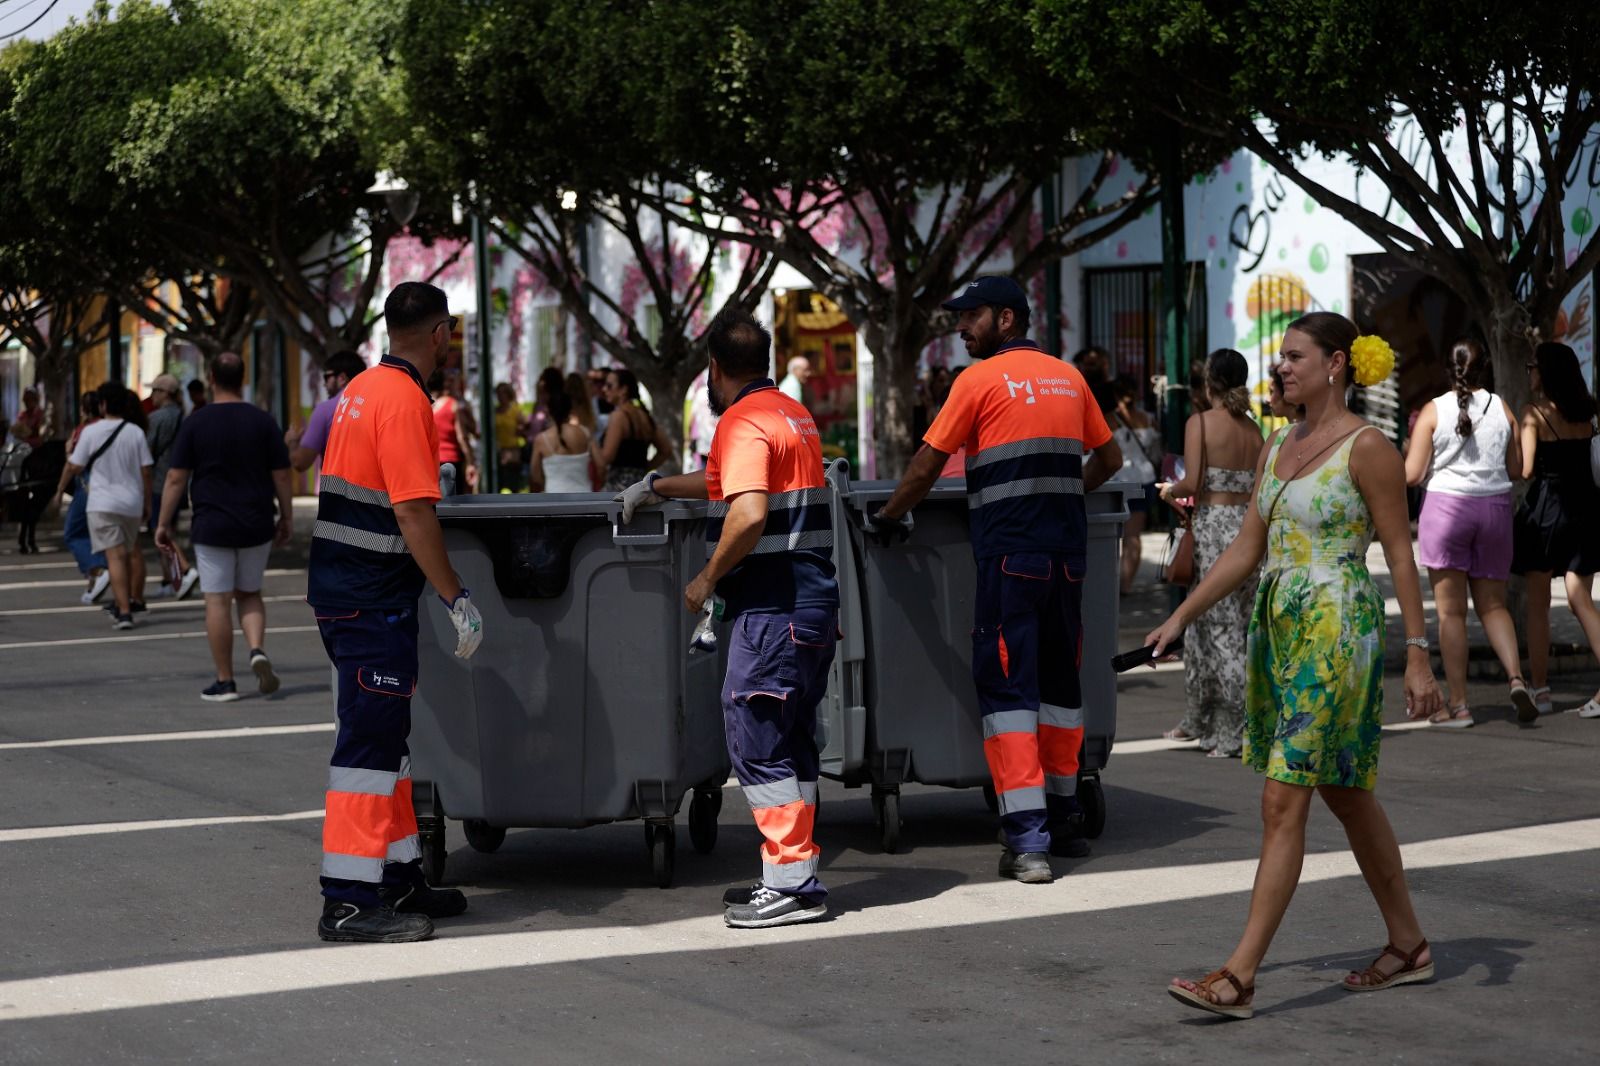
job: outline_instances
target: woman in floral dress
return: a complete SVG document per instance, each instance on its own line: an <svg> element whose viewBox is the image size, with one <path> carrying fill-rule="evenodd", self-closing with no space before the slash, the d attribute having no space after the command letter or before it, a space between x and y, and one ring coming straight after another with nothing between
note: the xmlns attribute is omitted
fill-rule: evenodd
<svg viewBox="0 0 1600 1066"><path fill-rule="evenodd" d="M1349 991L1373 991L1432 978L1433 963L1412 907L1396 838L1375 793L1382 706L1384 601L1365 566L1367 548L1376 533L1390 567L1407 634L1406 703L1412 717L1431 715L1443 704L1429 661L1419 578L1411 546L1402 460L1392 444L1347 408L1345 395L1352 382L1368 386L1389 377L1394 356L1379 338L1359 337L1354 325L1338 314L1318 311L1299 318L1285 333L1280 364L1286 400L1305 406L1305 419L1273 436L1257 471L1256 503L1234 543L1168 621L1146 639L1161 652L1193 620L1247 579L1266 557L1250 629L1247 660L1245 762L1266 776L1262 798L1263 844L1244 934L1223 967L1197 980L1175 979L1167 990L1187 1005L1230 1017L1251 1017L1255 975L1299 881L1311 795L1318 793L1340 822L1387 927L1388 944L1372 965L1343 979Z"/></svg>
<svg viewBox="0 0 1600 1066"><path fill-rule="evenodd" d="M1251 503L1256 471L1263 446L1259 425L1249 416L1248 365L1243 355L1231 349L1218 349L1207 358L1206 388L1212 407L1189 418L1185 433L1186 477L1159 487L1160 497L1171 505L1177 498L1194 497L1193 533L1195 574L1203 579L1238 535ZM1163 734L1169 739L1192 740L1211 757L1237 759L1241 752L1244 724L1246 642L1256 585L1248 579L1209 610L1193 619L1184 654L1186 712L1178 727Z"/></svg>

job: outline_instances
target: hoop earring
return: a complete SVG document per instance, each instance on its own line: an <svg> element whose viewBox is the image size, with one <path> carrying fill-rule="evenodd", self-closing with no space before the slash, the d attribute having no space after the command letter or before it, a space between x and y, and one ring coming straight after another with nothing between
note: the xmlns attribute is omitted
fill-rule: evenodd
<svg viewBox="0 0 1600 1066"><path fill-rule="evenodd" d="M1334 385L1335 381L1334 377L1331 374L1327 379L1327 383L1330 387Z"/></svg>

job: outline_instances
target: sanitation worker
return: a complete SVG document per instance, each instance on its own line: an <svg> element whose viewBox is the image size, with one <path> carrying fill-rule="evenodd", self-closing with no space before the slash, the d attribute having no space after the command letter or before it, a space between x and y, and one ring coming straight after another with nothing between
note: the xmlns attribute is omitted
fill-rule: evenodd
<svg viewBox="0 0 1600 1066"><path fill-rule="evenodd" d="M1080 692L1082 583L1086 572L1087 521L1084 497L1120 468L1122 456L1081 372L1028 340L1029 308L1022 288L1008 277L981 276L942 307L957 313L961 337L975 363L956 378L947 400L891 498L872 518L873 534L886 544L911 535L912 509L932 488L949 456L964 447L971 537L977 569L972 667L984 724L984 746L999 804L1002 844L998 875L1029 884L1054 880L1048 857L1088 855L1075 795L1083 733L1083 710Z"/></svg>
<svg viewBox="0 0 1600 1066"><path fill-rule="evenodd" d="M771 377L771 335L749 313L734 309L720 315L709 331L709 403L720 417L705 470L678 476L651 475L618 494L624 524L632 520L637 507L671 498L710 499L707 564L685 590L685 607L698 614L716 597L730 626L727 670L722 699L727 742L734 769L763 839L761 881L724 894L724 920L730 927L755 928L812 921L826 914L826 890L817 875L819 851L813 838L820 758L814 737L817 711L836 649L838 601L830 514L818 428L806 408L780 391Z"/></svg>
<svg viewBox="0 0 1600 1066"><path fill-rule="evenodd" d="M412 796L408 747L410 701L418 676L418 610L426 581L448 611L457 635L456 655L470 658L482 639L481 617L449 562L435 508L440 495L437 433L425 381L447 354L454 325L443 290L411 281L396 287L384 303L391 352L347 383L334 410L321 470L318 511L311 547L307 596L337 675L338 724L326 796L321 883L325 904L317 931L323 940L397 943L425 939L433 934L432 919L461 914L468 904L463 892L431 888L424 882Z"/></svg>

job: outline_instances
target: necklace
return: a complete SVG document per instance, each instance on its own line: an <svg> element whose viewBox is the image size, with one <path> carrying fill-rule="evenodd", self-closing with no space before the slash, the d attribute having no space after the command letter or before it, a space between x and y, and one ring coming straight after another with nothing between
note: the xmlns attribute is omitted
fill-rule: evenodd
<svg viewBox="0 0 1600 1066"><path fill-rule="evenodd" d="M1302 461L1311 441L1323 433L1324 430L1336 425L1336 423L1331 422L1325 424L1298 442L1296 453L1296 462Z"/></svg>

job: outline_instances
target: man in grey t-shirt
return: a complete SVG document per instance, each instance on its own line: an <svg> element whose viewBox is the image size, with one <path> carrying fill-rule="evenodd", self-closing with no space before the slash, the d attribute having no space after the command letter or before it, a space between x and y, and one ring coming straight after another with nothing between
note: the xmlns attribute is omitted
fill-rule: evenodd
<svg viewBox="0 0 1600 1066"><path fill-rule="evenodd" d="M146 437L153 461L152 481L153 489L148 528L154 533L161 504L161 493L172 462L172 451L183 417L182 388L176 376L164 373L155 378L149 385L151 399L155 405L149 416ZM164 575L159 596L173 596L179 599L188 598L198 580L198 570L191 565L180 544L174 538L169 549L175 553L179 578L176 587L166 584ZM142 589L136 589L138 598L142 599Z"/></svg>

